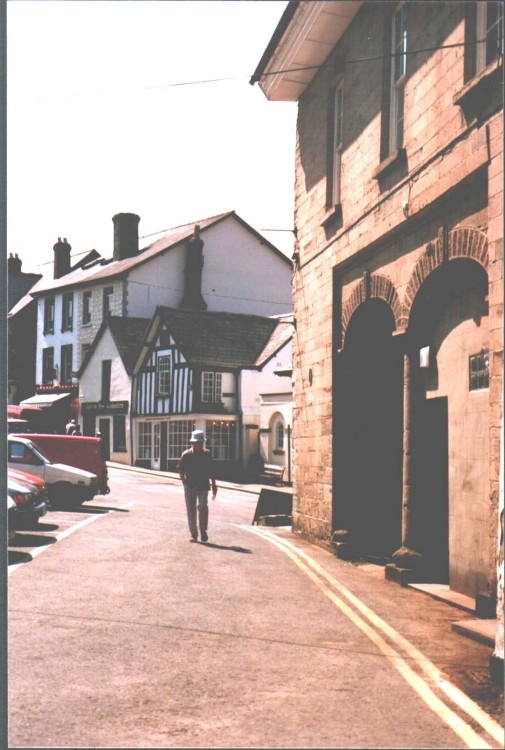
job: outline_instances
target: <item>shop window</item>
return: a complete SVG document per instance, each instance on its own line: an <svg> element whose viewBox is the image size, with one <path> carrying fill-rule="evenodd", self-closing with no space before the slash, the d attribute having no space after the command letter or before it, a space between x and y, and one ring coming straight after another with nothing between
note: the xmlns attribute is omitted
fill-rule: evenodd
<svg viewBox="0 0 505 750"><path fill-rule="evenodd" d="M126 420L125 416L119 415L115 415L113 418L113 452L126 452Z"/></svg>
<svg viewBox="0 0 505 750"><path fill-rule="evenodd" d="M478 354L470 356L469 361L469 387L470 391L474 391L485 390L489 388L489 351L485 351Z"/></svg>
<svg viewBox="0 0 505 750"><path fill-rule="evenodd" d="M175 420L168 423L168 437L167 435L168 446L167 455L168 459L178 459L182 454L190 445L189 441L191 436L191 432L195 429L195 424L194 420Z"/></svg>
<svg viewBox="0 0 505 750"><path fill-rule="evenodd" d="M151 423L147 422L138 422L138 459L150 459L152 451L152 438Z"/></svg>
<svg viewBox="0 0 505 750"><path fill-rule="evenodd" d="M236 444L237 440L236 435L236 423L227 421L207 421L206 426L206 434L207 446L211 451L212 457L216 460L235 460L237 455Z"/></svg>

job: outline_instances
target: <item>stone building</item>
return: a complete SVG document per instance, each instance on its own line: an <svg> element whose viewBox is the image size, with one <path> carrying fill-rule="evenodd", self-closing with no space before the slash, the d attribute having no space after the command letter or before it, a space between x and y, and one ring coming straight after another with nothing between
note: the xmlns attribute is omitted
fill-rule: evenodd
<svg viewBox="0 0 505 750"><path fill-rule="evenodd" d="M350 557L360 556L385 563L387 576L398 581L444 582L452 589L475 599L478 612L492 611L497 589L497 558L504 559L498 531L504 496L499 493L503 374L503 3L493 2L335 2L289 2L252 78L271 101L298 101L295 206L296 245L293 288L296 335L294 339L294 531Z"/></svg>

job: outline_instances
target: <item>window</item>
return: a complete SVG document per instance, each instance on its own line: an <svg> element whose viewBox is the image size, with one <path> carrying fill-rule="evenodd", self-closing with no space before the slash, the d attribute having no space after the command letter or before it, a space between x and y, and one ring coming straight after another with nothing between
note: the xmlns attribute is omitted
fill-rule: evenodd
<svg viewBox="0 0 505 750"><path fill-rule="evenodd" d="M177 420L168 422L168 459L178 459L189 446L189 442L191 433L195 428L195 422L192 420Z"/></svg>
<svg viewBox="0 0 505 750"><path fill-rule="evenodd" d="M222 373L206 372L202 372L202 402L211 403L220 403L222 400Z"/></svg>
<svg viewBox="0 0 505 750"><path fill-rule="evenodd" d="M81 362L83 362L86 357L87 354L91 348L91 344L87 343L82 345L81 352Z"/></svg>
<svg viewBox="0 0 505 750"><path fill-rule="evenodd" d="M70 384L72 381L72 367L73 345L61 345L60 360L60 382L63 384Z"/></svg>
<svg viewBox="0 0 505 750"><path fill-rule="evenodd" d="M284 424L282 421L278 421L275 426L274 443L274 450L279 451L284 451L284 436L285 432L284 428Z"/></svg>
<svg viewBox="0 0 505 750"><path fill-rule="evenodd" d="M126 452L126 427L125 416L115 415L113 418L113 452Z"/></svg>
<svg viewBox="0 0 505 750"><path fill-rule="evenodd" d="M403 148L404 132L404 91L406 78L407 42L406 17L406 6L402 3L394 12L392 17L391 66L390 118L389 123L390 127L389 138L389 154Z"/></svg>
<svg viewBox="0 0 505 750"><path fill-rule="evenodd" d="M54 333L55 306L55 300L54 296L48 296L44 302L44 333Z"/></svg>
<svg viewBox="0 0 505 750"><path fill-rule="evenodd" d="M69 293L64 293L62 299L62 331L72 330L73 326L73 293L71 292Z"/></svg>
<svg viewBox="0 0 505 750"><path fill-rule="evenodd" d="M499 57L503 55L503 2L493 1L491 2L478 2L476 9L476 36L477 40L476 45L476 73L478 73Z"/></svg>
<svg viewBox="0 0 505 750"><path fill-rule="evenodd" d="M469 361L469 387L470 391L484 390L489 388L489 351L484 351L479 354L470 356Z"/></svg>
<svg viewBox="0 0 505 750"><path fill-rule="evenodd" d="M343 132L343 80L341 80L332 92L330 97L329 116L329 150L328 169L327 192L327 209L333 208L341 203L341 163Z"/></svg>
<svg viewBox="0 0 505 750"><path fill-rule="evenodd" d="M109 317L112 313L112 307L113 287L108 287L103 290L103 318Z"/></svg>
<svg viewBox="0 0 505 750"><path fill-rule="evenodd" d="M207 421L206 426L206 432L207 446L211 451L212 457L217 460L236 460L236 422Z"/></svg>
<svg viewBox="0 0 505 750"><path fill-rule="evenodd" d="M151 425L149 422L139 422L138 425L139 430L138 433L138 458L143 459L150 459L152 450Z"/></svg>
<svg viewBox="0 0 505 750"><path fill-rule="evenodd" d="M54 347L48 347L43 349L42 354L42 378L43 384L53 384L53 380L55 379L54 358Z"/></svg>
<svg viewBox="0 0 505 750"><path fill-rule="evenodd" d="M157 393L160 395L166 396L170 395L171 369L171 355L164 355L157 358Z"/></svg>
<svg viewBox="0 0 505 750"><path fill-rule="evenodd" d="M153 425L153 454L152 456L154 461L159 461L160 455L160 423L158 422Z"/></svg>
<svg viewBox="0 0 505 750"><path fill-rule="evenodd" d="M106 404L110 399L111 375L111 360L102 360L102 372L101 395L101 401Z"/></svg>
<svg viewBox="0 0 505 750"><path fill-rule="evenodd" d="M92 291L84 291L82 297L82 324L86 325L91 323L91 305Z"/></svg>

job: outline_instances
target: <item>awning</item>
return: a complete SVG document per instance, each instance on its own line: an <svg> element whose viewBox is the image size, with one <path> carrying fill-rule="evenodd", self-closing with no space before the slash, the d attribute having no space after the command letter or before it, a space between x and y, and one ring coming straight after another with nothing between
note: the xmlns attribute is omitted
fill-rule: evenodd
<svg viewBox="0 0 505 750"><path fill-rule="evenodd" d="M38 406L23 406L19 405L9 404L7 406L7 416L10 418L17 418L21 417L28 412L40 412L43 410Z"/></svg>
<svg viewBox="0 0 505 750"><path fill-rule="evenodd" d="M42 408L48 408L61 401L64 399L70 399L72 394L68 393L59 393L57 394L51 393L45 394L37 394L20 402L20 406L36 406Z"/></svg>

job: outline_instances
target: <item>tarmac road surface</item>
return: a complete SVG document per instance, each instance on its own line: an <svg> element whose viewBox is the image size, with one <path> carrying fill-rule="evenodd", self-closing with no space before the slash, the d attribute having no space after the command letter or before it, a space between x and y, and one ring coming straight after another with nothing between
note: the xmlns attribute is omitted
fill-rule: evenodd
<svg viewBox="0 0 505 750"><path fill-rule="evenodd" d="M385 581L375 566L358 566L340 560L292 535L289 528L251 527L257 496L220 488L216 501L210 503L209 544L190 544L181 485L162 477L110 470L111 494L86 505L74 516L49 513L44 522L58 528L34 533L26 562L13 560L9 577L9 747L273 748L503 748L503 726L447 679L455 667L480 670L487 664L489 648L451 632L445 604Z"/></svg>

